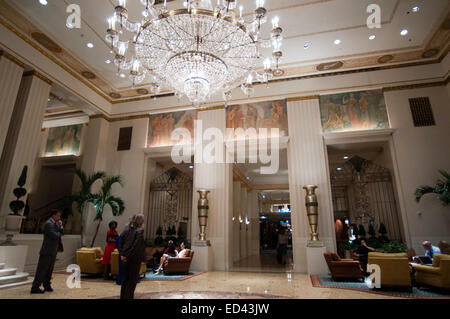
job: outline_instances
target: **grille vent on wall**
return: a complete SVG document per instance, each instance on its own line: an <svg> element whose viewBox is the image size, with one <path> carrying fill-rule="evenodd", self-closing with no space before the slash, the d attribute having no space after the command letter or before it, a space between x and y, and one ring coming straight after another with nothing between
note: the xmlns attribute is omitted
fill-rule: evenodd
<svg viewBox="0 0 450 319"><path fill-rule="evenodd" d="M133 127L122 127L124 128L120 128L119 135L117 151L125 151L130 150L131 146L132 135L132 131Z"/></svg>
<svg viewBox="0 0 450 319"><path fill-rule="evenodd" d="M430 101L428 97L421 97L417 98L413 98L409 99L410 107L415 128L416 127L432 126L436 125L435 122L431 106Z"/></svg>

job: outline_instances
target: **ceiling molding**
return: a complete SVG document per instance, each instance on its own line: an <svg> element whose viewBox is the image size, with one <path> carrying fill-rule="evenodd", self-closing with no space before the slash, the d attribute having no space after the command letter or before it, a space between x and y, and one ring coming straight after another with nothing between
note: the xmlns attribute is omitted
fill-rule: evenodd
<svg viewBox="0 0 450 319"><path fill-rule="evenodd" d="M0 19L0 23L2 24L20 37L77 79L94 91L110 103L115 104L126 103L151 99L155 96L135 97L140 94L133 88L115 90L108 81L97 76L94 79L88 80L79 75L82 72L81 67L83 63L72 57L70 52L66 52L67 50L63 49L61 54L55 53L49 54L36 44L30 44L35 40L28 39L21 34L9 24L5 25L4 20ZM418 55L407 59L412 60L422 59L423 53L432 49L436 49L443 50L439 48L433 43L438 42L446 44L444 40L448 42L449 34L449 30L444 28L445 24L449 17L444 14L436 24L438 27L436 31L434 26L430 35L426 37L426 40L430 39L427 45L423 44L426 50L412 51L405 52L409 54ZM353 65L358 63L355 60L361 60L362 65L356 66L364 68L360 72L370 72L372 68L367 66L374 64L367 58L358 58L358 59L342 61L346 67L356 67ZM286 80L295 80L301 78L306 78L312 75L297 75L305 72L299 70L296 77L292 75ZM315 4L330 1L328 0L318 0L290 7L294 7ZM3 8L10 8L16 11L12 15L24 17L17 10L5 4L5 1L1 1ZM109 96L109 92L115 91L120 92L121 99L114 99ZM391 23L399 4L399 0L397 0L394 11L389 21ZM38 32L40 31L37 27L29 23L28 28ZM160 97L173 96L173 92L157 96ZM79 65L81 70L70 70L75 65ZM288 7L282 7L269 10L271 11L282 10ZM393 63L405 63L409 60L401 61L396 61L394 58ZM271 82L283 81L286 78L272 80ZM72 67L68 67L59 61L60 59ZM3 10L2 15L9 14L8 10ZM318 66L314 64L308 65L314 69ZM393 65L392 68L401 67L401 65ZM367 53L363 54L358 54L358 56L367 55ZM402 54L392 54L396 57ZM412 48L405 48L406 51ZM71 57L72 61L67 62ZM388 51L381 51L380 55L384 52ZM318 76L322 74L312 74ZM443 18L445 22L441 22ZM55 54L58 58L54 58ZM289 76L289 72L285 73ZM25 22L28 19L24 18ZM340 75L338 74L330 74L333 75ZM103 41L105 40L99 36ZM305 61L309 63L312 61ZM28 33L23 30L22 32ZM287 71L296 69L294 68ZM98 81L104 82L103 84ZM15 21L14 19L9 21ZM332 30L328 32L334 32ZM320 72L316 70L314 72ZM57 43L52 40L55 44ZM366 61L364 65L364 60Z"/></svg>
<svg viewBox="0 0 450 319"><path fill-rule="evenodd" d="M26 64L22 62L14 56L3 50L4 51L0 51L0 57L3 57L11 61L19 66L25 70Z"/></svg>

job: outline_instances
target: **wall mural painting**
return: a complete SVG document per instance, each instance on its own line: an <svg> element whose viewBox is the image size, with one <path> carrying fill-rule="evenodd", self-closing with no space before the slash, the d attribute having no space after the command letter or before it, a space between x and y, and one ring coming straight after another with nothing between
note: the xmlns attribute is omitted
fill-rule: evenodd
<svg viewBox="0 0 450 319"><path fill-rule="evenodd" d="M82 124L78 125L74 125L59 127L54 127L49 129L47 141L44 156L47 157L57 156L72 155L79 155L80 145L81 138Z"/></svg>
<svg viewBox="0 0 450 319"><path fill-rule="evenodd" d="M371 91L364 91L320 96L320 106L322 126L325 132L342 131L367 130L378 129L385 129L390 127L384 97L382 90L373 90Z"/></svg>
<svg viewBox="0 0 450 319"><path fill-rule="evenodd" d="M159 114L151 115L149 121L150 121L148 137L147 142L147 147L165 146L169 146L174 145L177 141L171 140L171 134L174 129L179 128L184 128L190 131L192 142L194 138L194 122L197 118L197 114L196 111L182 111L178 112Z"/></svg>
<svg viewBox="0 0 450 319"><path fill-rule="evenodd" d="M270 136L270 128L279 128L279 136L288 136L288 130L287 107L285 100L279 100L277 101L271 101L237 105L228 106L226 109L226 121L227 119L226 127L236 129L241 128L245 130L253 127L257 131L262 128L267 128L268 130L267 134ZM228 138L240 138L236 136L228 136Z"/></svg>

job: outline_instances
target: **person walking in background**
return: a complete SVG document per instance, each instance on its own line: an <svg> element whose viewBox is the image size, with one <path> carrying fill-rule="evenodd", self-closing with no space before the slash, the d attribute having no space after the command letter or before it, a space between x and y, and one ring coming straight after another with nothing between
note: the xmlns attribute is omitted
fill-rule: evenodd
<svg viewBox="0 0 450 319"><path fill-rule="evenodd" d="M110 279L111 265L111 255L114 250L116 247L116 242L118 235L116 229L118 225L116 221L111 221L109 224L109 229L107 233L106 240L107 243L105 249L104 254L102 259L102 263L104 267L104 279L106 280Z"/></svg>
<svg viewBox="0 0 450 319"><path fill-rule="evenodd" d="M125 228L120 239L119 250L120 257L123 262L123 275L121 289L120 299L134 299L134 292L139 279L139 271L141 263L145 260L145 250L144 231L143 227L144 221L144 214L137 214L132 217L130 222Z"/></svg>
<svg viewBox="0 0 450 319"><path fill-rule="evenodd" d="M117 285L121 285L122 284L123 276L123 263L120 257L119 257L118 261L119 267L119 273L117 277L116 282ZM116 249L119 250L120 241L122 236L122 232L117 238L116 243Z"/></svg>
<svg viewBox="0 0 450 319"><path fill-rule="evenodd" d="M56 260L57 252L62 252L63 248L61 238L63 234L63 226L61 218L61 211L57 210L52 210L52 216L46 221L44 231L44 237L41 249L38 263L34 279L30 293L33 294L41 294L45 292L52 292L51 282L52 274ZM41 290L40 287L43 284L45 290Z"/></svg>
<svg viewBox="0 0 450 319"><path fill-rule="evenodd" d="M278 262L283 265L286 265L287 250L287 246L289 241L288 229L283 229L278 236L277 248Z"/></svg>

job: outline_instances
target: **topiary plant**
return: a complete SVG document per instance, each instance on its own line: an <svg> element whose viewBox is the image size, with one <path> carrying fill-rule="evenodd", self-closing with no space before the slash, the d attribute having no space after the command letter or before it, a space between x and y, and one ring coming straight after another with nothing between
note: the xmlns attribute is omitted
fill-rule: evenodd
<svg viewBox="0 0 450 319"><path fill-rule="evenodd" d="M382 245L381 253L399 253L406 252L406 245L405 245L402 243L396 241L392 241Z"/></svg>
<svg viewBox="0 0 450 319"><path fill-rule="evenodd" d="M21 198L27 194L27 192L25 188L22 187L26 184L27 175L27 171L28 167L24 165L24 167L18 181L18 187L13 190L13 194L16 196L16 200L10 202L9 206L12 211L14 212L9 215L13 215L20 216L19 212L25 207L25 203L21 200L19 199Z"/></svg>
<svg viewBox="0 0 450 319"><path fill-rule="evenodd" d="M369 227L368 233L371 237L375 237L376 234L373 224L370 224Z"/></svg>
<svg viewBox="0 0 450 319"><path fill-rule="evenodd" d="M381 244L390 242L389 241L389 238L385 235L387 234L387 230L384 224L385 223L381 223L378 231L380 235L379 238L378 238Z"/></svg>
<svg viewBox="0 0 450 319"><path fill-rule="evenodd" d="M364 226L365 225L360 224L358 227L358 237L361 238L365 238L366 234L366 232Z"/></svg>

